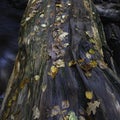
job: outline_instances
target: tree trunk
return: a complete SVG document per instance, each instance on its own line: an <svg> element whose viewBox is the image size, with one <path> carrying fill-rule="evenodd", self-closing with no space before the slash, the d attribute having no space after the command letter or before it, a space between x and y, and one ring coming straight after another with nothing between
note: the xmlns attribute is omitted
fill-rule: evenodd
<svg viewBox="0 0 120 120"><path fill-rule="evenodd" d="M30 0L24 16L22 21L21 34L19 41L19 51L16 60L15 66L13 72L9 81L5 97L2 105L1 112L1 119L4 120L70 120L120 120L120 98L119 94L120 90L120 81L115 72L114 68L114 64L111 64L111 70L104 61L104 57L102 48L105 46L107 48L106 40L105 39L101 22L94 6L90 0L58 0L54 1L50 0L38 0L34 1Z"/></svg>
<svg viewBox="0 0 120 120"><path fill-rule="evenodd" d="M113 57L113 63L114 63L117 75L120 77L120 54L119 50L120 52L120 46L119 48L120 44L120 1L118 0L105 0L107 1L101 0L103 1L99 0L94 0L94 2L96 5L97 11L98 11L101 18L103 24L106 37L106 40L108 44L110 49L106 51L108 52L107 53ZM109 66L110 67L111 67L111 63L110 63L109 59L105 58L107 59L105 59Z"/></svg>

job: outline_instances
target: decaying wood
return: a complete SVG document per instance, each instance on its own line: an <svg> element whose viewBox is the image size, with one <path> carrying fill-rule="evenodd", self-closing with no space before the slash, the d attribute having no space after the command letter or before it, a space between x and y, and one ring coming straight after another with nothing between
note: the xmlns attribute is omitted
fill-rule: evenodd
<svg viewBox="0 0 120 120"><path fill-rule="evenodd" d="M22 20L21 34L19 42L19 51L16 60L16 62L13 73L10 79L5 98L2 105L1 114L1 119L4 120L32 120L36 119L41 120L86 120L120 120L120 98L119 94L120 90L120 83L119 79L112 69L110 69L104 61L104 57L102 49L103 45L107 45L100 20L91 1L89 0L58 0L54 1L50 0L30 0L27 7L23 21Z"/></svg>

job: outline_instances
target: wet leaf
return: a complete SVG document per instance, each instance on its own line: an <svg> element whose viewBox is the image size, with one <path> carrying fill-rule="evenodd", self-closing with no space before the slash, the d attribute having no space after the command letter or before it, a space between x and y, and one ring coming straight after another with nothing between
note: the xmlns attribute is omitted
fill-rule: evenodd
<svg viewBox="0 0 120 120"><path fill-rule="evenodd" d="M36 0L32 0L32 3L36 2Z"/></svg>
<svg viewBox="0 0 120 120"><path fill-rule="evenodd" d="M91 54L95 54L95 51L92 49L90 49L89 52Z"/></svg>
<svg viewBox="0 0 120 120"><path fill-rule="evenodd" d="M92 76L91 72L87 71L86 73L85 71L85 76L87 77L91 77Z"/></svg>
<svg viewBox="0 0 120 120"><path fill-rule="evenodd" d="M94 116L96 112L96 109L99 107L100 103L99 101L95 101L93 102L89 102L88 104L87 111L86 111L89 116L91 114L92 112Z"/></svg>
<svg viewBox="0 0 120 120"><path fill-rule="evenodd" d="M89 37L91 38L92 37L90 31L86 31L85 34Z"/></svg>
<svg viewBox="0 0 120 120"><path fill-rule="evenodd" d="M47 87L47 84L45 84L43 83L41 87L42 88L42 92L46 92L45 91Z"/></svg>
<svg viewBox="0 0 120 120"><path fill-rule="evenodd" d="M62 4L57 3L56 6L57 7L62 7Z"/></svg>
<svg viewBox="0 0 120 120"><path fill-rule="evenodd" d="M69 46L69 43L66 43L62 46L65 48Z"/></svg>
<svg viewBox="0 0 120 120"><path fill-rule="evenodd" d="M69 116L67 115L65 116L61 119L59 120L69 120Z"/></svg>
<svg viewBox="0 0 120 120"><path fill-rule="evenodd" d="M97 60L99 61L97 61L100 68L103 69L107 68L107 64L103 61Z"/></svg>
<svg viewBox="0 0 120 120"><path fill-rule="evenodd" d="M86 55L87 58L90 59L92 58L90 57L92 57L90 53L87 52Z"/></svg>
<svg viewBox="0 0 120 120"><path fill-rule="evenodd" d="M45 28L47 25L45 24L41 24L41 27Z"/></svg>
<svg viewBox="0 0 120 120"><path fill-rule="evenodd" d="M77 115L76 117L75 112L71 111L67 114L69 115L69 120L78 120Z"/></svg>
<svg viewBox="0 0 120 120"><path fill-rule="evenodd" d="M34 106L32 110L33 110L33 119L35 120L40 118L40 111L37 106Z"/></svg>
<svg viewBox="0 0 120 120"><path fill-rule="evenodd" d="M35 75L34 78L37 82L40 78L40 76L39 75Z"/></svg>
<svg viewBox="0 0 120 120"><path fill-rule="evenodd" d="M52 63L58 68L63 67L65 67L65 65L64 60L60 59L57 60Z"/></svg>
<svg viewBox="0 0 120 120"><path fill-rule="evenodd" d="M15 96L12 96L12 100L15 101L17 99L17 95L13 95Z"/></svg>
<svg viewBox="0 0 120 120"><path fill-rule="evenodd" d="M10 118L11 120L15 120L15 118L13 114L10 116Z"/></svg>
<svg viewBox="0 0 120 120"><path fill-rule="evenodd" d="M50 72L48 72L48 76L49 74L52 78L56 78L55 77L58 72L58 68L56 66L52 66L50 70Z"/></svg>
<svg viewBox="0 0 120 120"><path fill-rule="evenodd" d="M95 41L92 37L90 40L91 43L95 44Z"/></svg>
<svg viewBox="0 0 120 120"><path fill-rule="evenodd" d="M8 106L9 108L12 104L13 100L11 98L8 102Z"/></svg>
<svg viewBox="0 0 120 120"><path fill-rule="evenodd" d="M28 21L32 18L30 17L28 17L24 20Z"/></svg>
<svg viewBox="0 0 120 120"><path fill-rule="evenodd" d="M59 39L62 40L66 39L64 38L69 34L66 32L61 32L63 33L59 35Z"/></svg>
<svg viewBox="0 0 120 120"><path fill-rule="evenodd" d="M97 67L97 62L94 60L90 61L91 68L92 67Z"/></svg>
<svg viewBox="0 0 120 120"><path fill-rule="evenodd" d="M40 14L40 17L43 18L44 16L44 14Z"/></svg>
<svg viewBox="0 0 120 120"><path fill-rule="evenodd" d="M61 111L59 106L57 105L58 106L54 106L51 112L51 117L55 116L59 114L60 114Z"/></svg>
<svg viewBox="0 0 120 120"><path fill-rule="evenodd" d="M85 119L82 115L81 117L80 115L79 120L85 120Z"/></svg>
<svg viewBox="0 0 120 120"><path fill-rule="evenodd" d="M73 60L69 62L68 65L70 67L74 65L76 65L76 61Z"/></svg>
<svg viewBox="0 0 120 120"><path fill-rule="evenodd" d="M91 69L92 71L92 67L89 63L85 63L87 64L80 65L80 68L86 72L90 71Z"/></svg>
<svg viewBox="0 0 120 120"><path fill-rule="evenodd" d="M85 94L86 98L91 100L93 97L93 92L89 91L86 91Z"/></svg>
<svg viewBox="0 0 120 120"><path fill-rule="evenodd" d="M24 86L28 83L29 83L29 79L25 78L27 79L22 80L20 84L20 87L21 89L25 87Z"/></svg>
<svg viewBox="0 0 120 120"><path fill-rule="evenodd" d="M77 62L80 63L84 62L84 59L78 59Z"/></svg>
<svg viewBox="0 0 120 120"><path fill-rule="evenodd" d="M70 108L69 107L69 101L67 100L63 101L62 102L62 109Z"/></svg>

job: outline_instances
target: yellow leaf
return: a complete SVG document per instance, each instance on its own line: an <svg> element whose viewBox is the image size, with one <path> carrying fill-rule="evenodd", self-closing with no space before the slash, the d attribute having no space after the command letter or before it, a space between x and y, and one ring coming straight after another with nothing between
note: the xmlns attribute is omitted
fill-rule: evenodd
<svg viewBox="0 0 120 120"><path fill-rule="evenodd" d="M95 44L95 41L92 37L90 40L91 43Z"/></svg>
<svg viewBox="0 0 120 120"><path fill-rule="evenodd" d="M93 92L89 91L86 91L85 94L86 98L91 100L93 97Z"/></svg>
<svg viewBox="0 0 120 120"><path fill-rule="evenodd" d="M54 75L55 74L58 72L58 68L54 66L51 67L51 71Z"/></svg>
<svg viewBox="0 0 120 120"><path fill-rule="evenodd" d="M62 4L56 4L56 7L62 7Z"/></svg>
<svg viewBox="0 0 120 120"><path fill-rule="evenodd" d="M69 62L68 65L70 67L76 64L76 61L73 61L73 60Z"/></svg>
<svg viewBox="0 0 120 120"><path fill-rule="evenodd" d="M92 67L97 67L97 62L94 60L90 61L91 68Z"/></svg>
<svg viewBox="0 0 120 120"><path fill-rule="evenodd" d="M89 49L89 53L91 54L95 54L95 51L93 49Z"/></svg>
<svg viewBox="0 0 120 120"><path fill-rule="evenodd" d="M55 77L58 72L58 68L56 66L52 66L50 70L50 72L48 72L48 76L49 74L52 78L56 78Z"/></svg>
<svg viewBox="0 0 120 120"><path fill-rule="evenodd" d="M11 106L13 101L12 100L11 98L8 102L8 107L10 107Z"/></svg>

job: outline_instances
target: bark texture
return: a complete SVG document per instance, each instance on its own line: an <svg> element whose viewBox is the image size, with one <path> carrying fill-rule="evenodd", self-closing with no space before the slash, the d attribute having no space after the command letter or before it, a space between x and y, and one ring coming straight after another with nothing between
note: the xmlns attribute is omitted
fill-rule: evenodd
<svg viewBox="0 0 120 120"><path fill-rule="evenodd" d="M120 81L114 71L108 67L104 60L103 49L102 51L103 46L107 46L101 22L95 8L93 4L90 0L55 0L57 1L49 0L38 0L34 1L30 0L23 19L22 23L20 40L19 41L19 51L16 60L15 66L13 72L9 81L8 86L1 110L1 120L11 120L9 119L17 120L120 120ZM110 67L113 68L114 64Z"/></svg>

